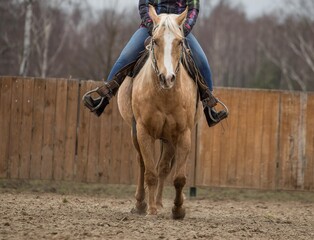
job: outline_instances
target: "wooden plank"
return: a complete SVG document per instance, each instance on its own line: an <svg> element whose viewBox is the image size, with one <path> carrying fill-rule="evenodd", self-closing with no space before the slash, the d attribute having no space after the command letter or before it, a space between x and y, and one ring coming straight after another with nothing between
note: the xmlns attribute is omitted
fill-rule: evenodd
<svg viewBox="0 0 314 240"><path fill-rule="evenodd" d="M212 186L212 166L213 152L220 154L219 144L215 144L215 140L219 138L214 137L215 128L210 128L208 127L204 113L201 110L201 115L198 123L197 136L197 142L196 144L198 148L197 151L196 158L196 185L199 186L207 186L205 185ZM218 150L217 148L218 145Z"/></svg>
<svg viewBox="0 0 314 240"><path fill-rule="evenodd" d="M306 127L307 119L306 115L307 111L307 100L308 96L306 92L301 92L300 95L299 115L298 116L299 121L298 128L298 137L296 142L297 146L296 161L296 183L295 188L303 190L304 189L304 185L305 175L304 176L306 165L306 158L305 160L306 152Z"/></svg>
<svg viewBox="0 0 314 240"><path fill-rule="evenodd" d="M280 93L272 91L264 91L263 122L262 148L260 166L260 189L270 189L275 190L276 182L276 161L278 149L278 130L279 115Z"/></svg>
<svg viewBox="0 0 314 240"><path fill-rule="evenodd" d="M257 129L262 127L256 122L260 117L259 113L262 108L257 108L258 100L256 94L258 93L254 91L248 91L247 94L248 108L246 113L247 117L247 129L246 148L245 171L245 176L244 187L255 187L256 182L252 182L254 178L259 178L259 176L253 176L254 166L254 162L259 161L259 159L256 152L259 152L261 148L261 142L258 141L259 133L260 131Z"/></svg>
<svg viewBox="0 0 314 240"><path fill-rule="evenodd" d="M63 180L63 173L65 157L65 135L66 131L67 103L67 81L63 79L57 79L56 105L55 124L54 123L55 129L54 143L53 154L54 159L53 162L53 180Z"/></svg>
<svg viewBox="0 0 314 240"><path fill-rule="evenodd" d="M41 174L41 179L46 180L52 180L53 176L53 161L54 147L55 127L56 105L56 97L57 83L56 79L46 79L46 83L44 113L43 137L42 153Z"/></svg>
<svg viewBox="0 0 314 240"><path fill-rule="evenodd" d="M101 117L101 132L100 141L99 162L99 170L101 177L100 181L103 183L108 184L109 182L109 178L110 172L109 168L112 156L111 155L111 147L112 135L111 133L112 129L111 125L114 120L112 114L113 116L113 104L109 104L106 108L105 111Z"/></svg>
<svg viewBox="0 0 314 240"><path fill-rule="evenodd" d="M231 111L227 121L228 121L228 127L226 131L214 136L221 138L220 147L221 151L220 155L220 159L212 159L219 162L221 164L219 165L220 177L219 186L229 186L227 187L236 186L237 181L236 176L236 167L237 161L236 157L237 153L237 147L235 143L237 138L238 130L239 115L242 113L239 109L242 103L242 99L238 97L239 93L239 90L230 90L226 93L225 90L221 90L224 94L222 99L228 104L228 107Z"/></svg>
<svg viewBox="0 0 314 240"><path fill-rule="evenodd" d="M22 115L22 120L21 124L22 124L20 135L20 164L19 179L29 179L30 175L31 152L32 125L33 101L34 83L34 79L24 78L23 81L23 92Z"/></svg>
<svg viewBox="0 0 314 240"><path fill-rule="evenodd" d="M221 136L222 130L218 127L209 128L204 114L203 113L204 125L206 129L208 130L203 133L208 134L207 141L206 139L203 143L203 149L209 151L205 154L203 162L204 169L203 178L203 183L204 185L213 186L218 186L220 181L220 164L219 160L221 159L221 155L222 151L221 146L221 142L223 141Z"/></svg>
<svg viewBox="0 0 314 240"><path fill-rule="evenodd" d="M123 141L122 136L122 119L119 112L116 98L115 98L113 99L112 99L110 104L113 104L113 117L114 121L112 123L112 130L111 135L112 133L111 154L112 158L109 167L109 173L110 171L109 179L109 183L112 184L119 184L120 178L120 171L122 158L121 155L122 145Z"/></svg>
<svg viewBox="0 0 314 240"><path fill-rule="evenodd" d="M281 113L280 120L281 118L280 138L279 159L278 164L279 164L277 185L277 189L290 190L296 188L297 182L297 168L298 146L297 142L299 137L298 127L300 123L299 119L300 111L300 95L296 93L291 93L285 92L281 94Z"/></svg>
<svg viewBox="0 0 314 240"><path fill-rule="evenodd" d="M10 166L10 173L9 178L14 179L18 179L19 175L20 159L20 154L19 150L20 150L19 142L21 126L22 117L23 91L23 78L13 78L12 88L11 103L11 113L10 136L9 158Z"/></svg>
<svg viewBox="0 0 314 240"><path fill-rule="evenodd" d="M67 107L66 120L65 153L64 169L63 176L63 180L74 180L75 168L76 146L77 133L78 121L78 106L82 104L81 99L79 97L79 81L75 80L68 80L67 86Z"/></svg>
<svg viewBox="0 0 314 240"><path fill-rule="evenodd" d="M89 110L81 104L79 106L79 118L78 139L77 158L76 171L76 175L75 177L77 181L82 181L86 182L87 180L87 168L88 156L89 134L89 130L90 118L91 114ZM81 99L86 92L90 90L88 87L88 82L86 81L81 81L80 91L80 95L79 99Z"/></svg>
<svg viewBox="0 0 314 240"><path fill-rule="evenodd" d="M238 90L237 95L237 96L240 100L240 103L238 109L233 110L239 112L238 116L238 120L237 127L238 131L237 136L233 144L235 144L237 149L236 158L234 161L236 162L236 187L243 187L245 183L245 177L247 173L245 170L246 166L246 156L247 152L246 149L247 149L246 145L247 141L246 142L247 136L247 127L248 117L247 112L249 107L250 108L251 107L250 102L250 100L247 95L247 90L241 89L243 90ZM231 110L231 114L233 114L232 108Z"/></svg>
<svg viewBox="0 0 314 240"><path fill-rule="evenodd" d="M11 117L10 113L11 109L11 91L13 79L10 77L0 77L0 134L1 138L0 145L0 178L8 178L9 170L9 164L10 166L9 157L10 135L10 127L11 121L10 117Z"/></svg>
<svg viewBox="0 0 314 240"><path fill-rule="evenodd" d="M204 151L204 141L206 141L210 135L211 134L205 134L205 131L208 131L207 126L207 124L202 111L200 118L198 122L197 136L197 141L196 146L197 144L196 161L195 165L196 171L196 177L195 175L196 182L196 186L204 186L205 172L211 171L209 167L208 169L208 163L207 161L207 166L205 166L206 160L205 162L206 157L203 155L207 154Z"/></svg>
<svg viewBox="0 0 314 240"><path fill-rule="evenodd" d="M244 171L245 175L244 176L244 186L242 187L249 187L251 182L252 176L252 167L254 159L254 154L253 156L252 150L255 146L254 139L254 130L256 126L255 127L254 117L256 112L256 108L252 107L252 103L254 98L254 94L252 91L248 91L247 94L247 102L248 100L247 107L247 112L245 113L247 116L247 124L246 133L247 131L245 144L246 146L246 157L244 160L245 162L244 167L245 165Z"/></svg>
<svg viewBox="0 0 314 240"><path fill-rule="evenodd" d="M31 146L31 154L30 179L41 179L41 164L42 156L43 134L44 116L45 94L45 87L46 81L43 79L35 79L34 82L33 111L32 116L33 119Z"/></svg>
<svg viewBox="0 0 314 240"><path fill-rule="evenodd" d="M307 101L306 120L306 143L305 162L306 166L305 164L304 188L305 190L309 190L313 191L314 189L314 94L309 92Z"/></svg>
<svg viewBox="0 0 314 240"><path fill-rule="evenodd" d="M99 159L100 141L100 140L101 119L94 114L90 113L89 135L85 137L89 137L88 153L87 170L87 181L90 182L96 182L98 181L100 177L98 164L99 162L98 157ZM94 82L90 81L86 84L88 89L93 89L97 87Z"/></svg>
<svg viewBox="0 0 314 240"><path fill-rule="evenodd" d="M203 144L205 144L206 148L208 152L205 161L209 161L208 164L204 163L206 167L208 165L206 172L211 174L206 178L206 173L204 174L205 178L204 179L205 185L215 186L219 186L221 184L225 185L227 181L227 171L222 171L221 172L221 168L225 168L227 170L227 160L224 156L224 152L223 149L227 146L223 146L225 142L225 139L228 139L230 132L229 126L226 130L220 125L216 125L215 127L209 128L205 119L205 125L208 130L205 134L211 134L208 137L208 142ZM230 92L226 95L223 94L223 89L218 89L216 92L216 97L220 98L227 106L232 108L232 101L233 97L231 96L234 92ZM230 120L230 115L227 123L229 124ZM225 120L224 124L227 122Z"/></svg>
<svg viewBox="0 0 314 240"><path fill-rule="evenodd" d="M121 151L120 149L121 157L120 172L118 173L120 178L119 181L120 184L128 184L130 180L130 163L129 159L131 142L130 133L131 131L129 127L124 122L124 120L122 120L121 123Z"/></svg>
<svg viewBox="0 0 314 240"><path fill-rule="evenodd" d="M261 164L262 144L263 126L263 122L264 114L263 116L264 102L264 93L261 91L254 91L254 98L255 98L252 104L252 108L253 107L255 111L254 118L255 127L254 132L254 145L255 145L252 149L248 148L249 151L253 153L252 158L253 156L252 166L252 170L250 187L253 188L260 188L260 176Z"/></svg>

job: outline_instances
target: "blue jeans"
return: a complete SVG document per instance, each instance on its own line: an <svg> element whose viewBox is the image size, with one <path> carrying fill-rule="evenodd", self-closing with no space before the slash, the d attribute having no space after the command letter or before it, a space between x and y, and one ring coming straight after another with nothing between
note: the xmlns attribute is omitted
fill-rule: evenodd
<svg viewBox="0 0 314 240"><path fill-rule="evenodd" d="M150 36L146 28L141 27L135 32L127 44L122 51L118 59L114 65L106 81L112 80L117 73L125 66L136 60L139 55L139 53L145 49L144 42ZM213 84L212 80L210 67L206 56L203 50L197 40L191 32L186 38L188 44L192 52L193 58L203 77L208 87L212 91L213 89Z"/></svg>

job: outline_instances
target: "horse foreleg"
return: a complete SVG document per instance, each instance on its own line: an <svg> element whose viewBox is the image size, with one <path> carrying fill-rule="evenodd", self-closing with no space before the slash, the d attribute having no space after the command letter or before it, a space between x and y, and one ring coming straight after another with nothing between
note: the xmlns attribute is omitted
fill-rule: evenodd
<svg viewBox="0 0 314 240"><path fill-rule="evenodd" d="M137 157L140 168L140 170L137 182L137 186L135 195L136 203L136 208L134 209L132 209L132 213L142 214L146 214L147 209L147 205L145 199L144 177L145 168L143 160L141 156L141 154L137 154Z"/></svg>
<svg viewBox="0 0 314 240"><path fill-rule="evenodd" d="M148 215L156 215L157 213L157 208L155 200L155 194L158 180L154 162L154 139L148 134L143 126L139 125L137 128L137 134L140 151L142 154L143 159L145 168L144 179L148 189Z"/></svg>
<svg viewBox="0 0 314 240"><path fill-rule="evenodd" d="M174 202L174 206L172 209L172 214L174 219L183 219L185 216L185 209L183 206L184 199L183 194L183 189L186 183L186 166L187 158L190 152L191 146L191 135L190 131L186 131L179 139L177 146L176 157L176 161L174 177L174 185L176 192L176 194Z"/></svg>
<svg viewBox="0 0 314 240"><path fill-rule="evenodd" d="M168 142L161 142L162 146L160 159L157 166L158 177L158 181L156 199L156 203L158 208L162 208L163 207L162 200L164 184L164 182L167 177L171 171L174 161L174 156L175 150L172 144Z"/></svg>
<svg viewBox="0 0 314 240"><path fill-rule="evenodd" d="M134 147L136 148L137 152L137 160L140 168L139 175L137 181L137 186L135 195L136 201L136 205L135 209L132 209L132 213L142 214L146 214L147 209L147 205L145 201L145 197L144 178L145 166L139 146L137 136L136 126L135 121L132 127L132 136Z"/></svg>

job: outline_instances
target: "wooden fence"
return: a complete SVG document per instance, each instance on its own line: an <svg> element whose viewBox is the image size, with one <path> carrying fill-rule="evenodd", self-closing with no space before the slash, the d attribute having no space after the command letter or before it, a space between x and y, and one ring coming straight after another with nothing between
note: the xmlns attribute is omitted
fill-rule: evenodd
<svg viewBox="0 0 314 240"><path fill-rule="evenodd" d="M0 178L11 179L30 179L63 180L120 184L136 184L137 164L132 144L130 140L130 129L123 121L118 111L116 101L112 102L101 118L97 118L81 105L81 97L86 91L95 87L97 83L92 81L81 81L61 79L43 79L8 77L0 77ZM188 184L198 186L229 187L262 189L301 190L314 190L314 93L309 93L220 88L215 92L230 107L230 116L225 124L210 129L202 118L193 136L193 149L188 167Z"/></svg>

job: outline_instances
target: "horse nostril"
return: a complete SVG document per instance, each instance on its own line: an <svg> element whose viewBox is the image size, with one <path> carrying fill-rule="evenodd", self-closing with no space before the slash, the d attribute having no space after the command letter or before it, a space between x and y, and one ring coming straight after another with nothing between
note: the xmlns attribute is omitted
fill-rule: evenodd
<svg viewBox="0 0 314 240"><path fill-rule="evenodd" d="M161 81L165 83L166 81L166 79L164 74L160 74L159 77Z"/></svg>
<svg viewBox="0 0 314 240"><path fill-rule="evenodd" d="M169 74L171 75L168 75L166 80L170 83L172 83L176 80L176 76L173 74Z"/></svg>
<svg viewBox="0 0 314 240"><path fill-rule="evenodd" d="M172 83L176 80L176 76L174 75L172 75L171 80Z"/></svg>

